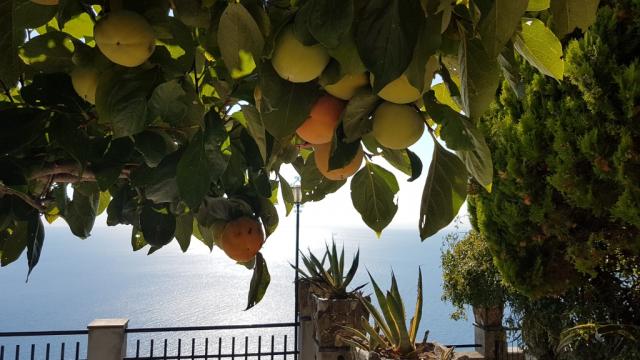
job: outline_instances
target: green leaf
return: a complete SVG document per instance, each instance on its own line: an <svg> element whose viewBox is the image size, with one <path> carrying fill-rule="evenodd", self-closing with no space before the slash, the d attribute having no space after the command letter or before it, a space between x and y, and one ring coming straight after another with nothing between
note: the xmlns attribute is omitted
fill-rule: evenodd
<svg viewBox="0 0 640 360"><path fill-rule="evenodd" d="M280 185L282 197L285 204L285 215L287 216L290 214L294 204L294 196L293 191L290 185L285 178L284 179L279 173L278 176Z"/></svg>
<svg viewBox="0 0 640 360"><path fill-rule="evenodd" d="M318 201L323 199L328 194L335 192L346 183L346 180L338 181L329 180L320 173L315 164L314 156L310 156L305 163L300 158L293 164L301 179L302 203L310 201Z"/></svg>
<svg viewBox="0 0 640 360"><path fill-rule="evenodd" d="M258 25L252 16L242 4L231 2L224 11L221 16L217 35L217 39L221 54L225 64L232 76L236 77L234 71L244 75L247 71L251 72L255 66L253 59L257 59L261 56L264 45L264 41L263 36ZM253 56L249 62L253 66L244 64L241 58L241 50Z"/></svg>
<svg viewBox="0 0 640 360"><path fill-rule="evenodd" d="M136 149L142 155L147 166L152 167L157 167L168 154L176 150L172 139L165 134L158 131L152 131L144 131L134 136Z"/></svg>
<svg viewBox="0 0 640 360"><path fill-rule="evenodd" d="M23 27L17 21L14 9L20 2L9 0L0 0L0 49L4 50L0 52L0 79L9 87L13 87L18 81L20 73L20 68L22 63L18 55L18 50L25 40L26 34ZM26 0L22 3L34 4Z"/></svg>
<svg viewBox="0 0 640 360"><path fill-rule="evenodd" d="M261 156L264 162L268 161L267 160L267 143L265 129L264 125L256 108L248 105L243 105L245 106L241 106L242 113L246 121L246 126L249 133L255 142L258 147Z"/></svg>
<svg viewBox="0 0 640 360"><path fill-rule="evenodd" d="M134 69L122 69L106 72L100 77L96 93L96 109L100 123L111 125L115 138L133 135L143 131L146 125L149 114L147 101L160 80L161 75L158 68L152 68L147 70L140 68Z"/></svg>
<svg viewBox="0 0 640 360"><path fill-rule="evenodd" d="M267 131L273 135L276 139L281 139L294 134L295 131L307 118L311 108L319 95L318 85L312 82L306 83L295 83L289 82L279 77L270 64L263 64L260 71L260 80L259 80L262 96L259 109L262 120Z"/></svg>
<svg viewBox="0 0 640 360"><path fill-rule="evenodd" d="M24 251L27 246L27 221L19 221L9 225L6 229L0 230L0 266L6 266L18 259Z"/></svg>
<svg viewBox="0 0 640 360"><path fill-rule="evenodd" d="M71 27L67 27L67 22L73 18L79 18L82 14L86 23L85 27L90 31L85 33L91 36L93 35L92 28L93 23L87 13L84 12L83 6L80 0L59 0L57 8L57 13L56 17L58 24L62 30L79 39L83 38L76 35L69 31Z"/></svg>
<svg viewBox="0 0 640 360"><path fill-rule="evenodd" d="M175 236L179 244L182 251L186 252L189 246L193 230L193 224L194 218L191 213L187 213L176 217L176 223Z"/></svg>
<svg viewBox="0 0 640 360"><path fill-rule="evenodd" d="M381 101L381 100L377 95L372 93L370 88L366 87L359 90L356 93L349 101L341 115L341 123L344 129L345 139L346 142L353 142L359 139L364 135L370 133L372 129L372 119L370 115Z"/></svg>
<svg viewBox="0 0 640 360"><path fill-rule="evenodd" d="M248 310L254 306L261 301L265 294L271 280L270 276L265 260L261 253L258 253L256 257L256 261L248 295L248 301L246 310Z"/></svg>
<svg viewBox="0 0 640 360"><path fill-rule="evenodd" d="M3 0L10 3L13 2L14 4L12 12L14 21L14 29L34 29L46 24L54 17L58 9L57 6L40 5L30 0L17 0L11 1Z"/></svg>
<svg viewBox="0 0 640 360"><path fill-rule="evenodd" d="M522 20L522 30L515 35L514 42L514 46L517 52L527 60L531 65L535 67L544 74L559 80L563 79L564 67L562 45L553 32L546 27L542 21L532 18L528 18Z"/></svg>
<svg viewBox="0 0 640 360"><path fill-rule="evenodd" d="M152 120L159 120L171 125L182 128L201 126L204 113L204 108L197 99L193 88L189 93L184 88L193 87L191 83L185 84L185 79L174 79L167 82L162 83L155 88L148 102L149 116Z"/></svg>
<svg viewBox="0 0 640 360"><path fill-rule="evenodd" d="M465 34L460 35L465 37L460 41L459 58L461 85L461 93L464 112L471 118L479 118L494 100L496 91L499 84L500 71L495 57L490 57L484 49L483 45L479 39L467 39Z"/></svg>
<svg viewBox="0 0 640 360"><path fill-rule="evenodd" d="M180 195L187 205L194 210L198 209L202 200L208 191L211 180L208 171L202 171L208 168L208 163L204 144L203 131L199 131L192 139L178 163L176 173L176 179Z"/></svg>
<svg viewBox="0 0 640 360"><path fill-rule="evenodd" d="M341 40L350 29L354 16L354 7L353 0L309 0L303 5L304 11L301 8L301 14L305 14L304 19L296 20L306 24L308 30L311 35L326 48L335 48L340 44Z"/></svg>
<svg viewBox="0 0 640 360"><path fill-rule="evenodd" d="M140 216L140 228L144 236L145 241L153 247L161 247L169 243L174 237L176 229L176 217L168 212L167 214L167 208L156 206L149 202L142 206L142 210Z"/></svg>
<svg viewBox="0 0 640 360"><path fill-rule="evenodd" d="M420 267L419 268L416 304L415 306L414 315L411 320L410 327L409 335L411 343L415 343L417 334L419 327L422 315L423 293L422 279L422 275Z"/></svg>
<svg viewBox="0 0 640 360"><path fill-rule="evenodd" d="M268 198L260 197L259 196L258 201L259 206L256 212L260 218L265 229L265 235L267 239L276 229L279 223L279 219L277 210L272 202Z"/></svg>
<svg viewBox="0 0 640 360"><path fill-rule="evenodd" d="M99 215L103 213L107 208L111 200L111 196L109 192L108 191L104 191L99 193L99 200L98 207L95 215Z"/></svg>
<svg viewBox="0 0 640 360"><path fill-rule="evenodd" d="M426 88L430 87L433 74L433 70L428 68L429 61L439 48L442 41L442 37L439 29L441 25L441 15L434 15L428 17L421 28L418 37L416 46L414 50L412 59L405 73L411 85L421 92Z"/></svg>
<svg viewBox="0 0 640 360"><path fill-rule="evenodd" d="M397 211L397 205L395 197L399 189L397 182L393 174L379 166L367 161L366 165L354 175L351 181L351 196L354 207L360 214L363 220L368 226L379 234L391 222Z"/></svg>
<svg viewBox="0 0 640 360"><path fill-rule="evenodd" d="M375 76L374 92L378 92L390 82L401 76L410 64L418 36L416 29L420 28L425 17L421 6L418 0L370 0L362 3L361 8L355 10L358 15L355 25L355 39L360 56L364 64Z"/></svg>
<svg viewBox="0 0 640 360"><path fill-rule="evenodd" d="M20 57L26 64L39 71L50 72L68 72L75 66L72 61L72 57L77 47L87 46L83 43L63 32L55 31L51 31L42 35L34 37L22 46L19 52Z"/></svg>
<svg viewBox="0 0 640 360"><path fill-rule="evenodd" d="M570 33L576 28L580 28L584 32L595 22L598 7L601 0L553 0L550 5L550 9L553 16L553 29L556 35L561 38Z"/></svg>
<svg viewBox="0 0 640 360"><path fill-rule="evenodd" d="M211 251L213 248L213 246L217 244L217 241L221 236L227 222L221 221L215 221L211 224L205 226L199 223L197 228L202 238L198 237L199 241L200 239ZM194 229L194 235L196 232Z"/></svg>
<svg viewBox="0 0 640 360"><path fill-rule="evenodd" d="M0 110L0 153L5 154L10 154L15 151L18 151L26 147L43 135L46 121L50 113L38 109L30 108L9 108L4 110Z"/></svg>
<svg viewBox="0 0 640 360"><path fill-rule="evenodd" d="M474 149L474 145L472 132L476 128L468 118L452 109L448 106L438 103L435 98L435 94L432 90L424 94L423 99L427 112L434 121L441 126L440 135L445 142L448 148L452 150L470 150Z"/></svg>
<svg viewBox="0 0 640 360"><path fill-rule="evenodd" d="M352 27L350 31L343 36L341 41L337 47L327 49L329 55L339 63L340 67L340 75L351 74L358 74L367 71L367 70L361 59L356 46L353 27Z"/></svg>
<svg viewBox="0 0 640 360"><path fill-rule="evenodd" d="M512 37L518 26L521 18L527 8L528 0L495 0L488 13L482 15L479 26L479 31L482 43L489 57L495 59L505 46L508 40Z"/></svg>
<svg viewBox="0 0 640 360"><path fill-rule="evenodd" d="M132 249L134 252L139 250L145 247L147 244L142 233L137 226L133 226L132 228L131 241Z"/></svg>
<svg viewBox="0 0 640 360"><path fill-rule="evenodd" d="M65 198L64 203L57 203L62 216L68 224L72 233L77 236L84 239L89 237L95 221L100 200L100 191L96 183L83 182L72 185L74 190L72 200L67 203Z"/></svg>
<svg viewBox="0 0 640 360"><path fill-rule="evenodd" d="M548 9L550 6L550 0L529 0L528 3L526 11L534 12L541 11Z"/></svg>
<svg viewBox="0 0 640 360"><path fill-rule="evenodd" d="M27 280L32 271L38 263L41 254L45 233L43 224L39 214L34 214L32 218L27 223L27 255L28 269Z"/></svg>
<svg viewBox="0 0 640 360"><path fill-rule="evenodd" d="M433 235L452 221L457 214L466 197L467 185L467 172L464 165L459 158L446 150L434 139L434 151L422 196L419 223L420 235L423 240Z"/></svg>
<svg viewBox="0 0 640 360"><path fill-rule="evenodd" d="M344 138L343 130L341 126L339 126L334 137L333 136L331 152L328 161L328 169L330 170L342 168L351 163L358 153L361 148L359 141L347 142Z"/></svg>

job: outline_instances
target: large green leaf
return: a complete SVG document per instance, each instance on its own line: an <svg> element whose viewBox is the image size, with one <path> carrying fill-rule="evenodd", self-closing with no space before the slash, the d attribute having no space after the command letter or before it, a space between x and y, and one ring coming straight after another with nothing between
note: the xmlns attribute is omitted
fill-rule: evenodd
<svg viewBox="0 0 640 360"><path fill-rule="evenodd" d="M439 14L428 17L420 29L415 49L414 50L412 59L405 73L411 85L418 89L421 93L426 87L428 88L431 84L434 69L428 69L429 60L436 52L440 46L442 41L442 37L439 29L441 25L441 16Z"/></svg>
<svg viewBox="0 0 640 360"><path fill-rule="evenodd" d="M320 173L315 164L314 156L310 156L305 163L302 158L298 158L293 164L301 179L302 203L310 201L318 201L323 199L327 195L336 191L346 183L346 180L337 181L329 180Z"/></svg>
<svg viewBox="0 0 640 360"><path fill-rule="evenodd" d="M203 131L199 131L192 139L178 163L176 174L177 183L180 195L187 205L194 211L198 209L202 200L207 193L211 182L210 175L205 169L208 169L208 163L205 151Z"/></svg>
<svg viewBox="0 0 640 360"><path fill-rule="evenodd" d="M399 190L398 184L394 175L380 166L367 161L366 165L354 175L351 181L351 197L354 207L360 214L363 220L368 226L379 234L391 222L397 211L396 195Z"/></svg>
<svg viewBox="0 0 640 360"><path fill-rule="evenodd" d="M532 18L522 19L522 30L515 35L514 42L514 46L518 53L526 59L530 64L538 69L542 73L560 80L563 78L564 68L562 45L553 32L547 28L543 22L537 19Z"/></svg>
<svg viewBox="0 0 640 360"><path fill-rule="evenodd" d="M381 101L379 97L371 92L371 89L367 87L359 90L356 93L349 101L341 115L341 121L344 131L346 142L352 142L357 140L372 130L372 120L370 115Z"/></svg>
<svg viewBox="0 0 640 360"><path fill-rule="evenodd" d="M261 156L264 162L268 161L267 160L267 140L264 125L256 108L248 105L241 106L243 116L246 121L246 128L258 147Z"/></svg>
<svg viewBox="0 0 640 360"><path fill-rule="evenodd" d="M6 229L0 230L0 266L6 266L18 259L24 251L27 246L27 221L19 221L9 225Z"/></svg>
<svg viewBox="0 0 640 360"><path fill-rule="evenodd" d="M147 202L142 208L140 215L140 229L144 236L145 241L153 247L161 247L169 243L175 235L176 225L176 217L168 212L167 207L156 206L149 202Z"/></svg>
<svg viewBox="0 0 640 360"><path fill-rule="evenodd" d="M482 15L479 26L479 32L485 49L490 58L495 58L502 50L507 42L512 36L520 23L520 19L525 12L528 4L528 0L494 0L491 8L488 13Z"/></svg>
<svg viewBox="0 0 640 360"><path fill-rule="evenodd" d="M62 216L68 224L73 234L83 239L89 237L95 221L100 200L100 192L97 184L88 182L78 183L73 185L73 196L71 200L67 202L66 198L61 200L57 199L59 208Z"/></svg>
<svg viewBox="0 0 640 360"><path fill-rule="evenodd" d="M173 79L159 85L154 89L148 102L149 116L152 121L161 121L183 129L192 128L202 125L202 119L204 115L204 108L197 98L192 84L184 79ZM188 93L185 88L190 90Z"/></svg>
<svg viewBox="0 0 640 360"><path fill-rule="evenodd" d="M542 11L548 9L550 6L550 0L529 0L528 2L527 9L525 10L534 12L535 11Z"/></svg>
<svg viewBox="0 0 640 360"><path fill-rule="evenodd" d="M285 178L278 174L279 182L281 190L282 197L285 205L285 215L288 216L293 208L294 202L294 197L293 190L290 185Z"/></svg>
<svg viewBox="0 0 640 360"><path fill-rule="evenodd" d="M418 36L418 32L425 18L422 8L418 0L370 0L362 3L361 7L355 11L358 15L355 25L355 39L360 56L364 64L375 75L374 92L378 92L390 82L401 76L410 64Z"/></svg>
<svg viewBox="0 0 640 360"><path fill-rule="evenodd" d="M250 287L248 295L248 301L246 310L251 308L261 301L265 294L271 280L267 265L261 253L257 253L253 275L251 280Z"/></svg>
<svg viewBox="0 0 640 360"><path fill-rule="evenodd" d="M0 48L4 51L0 51L0 79L7 87L13 87L18 81L20 73L19 69L21 64L18 54L18 48L24 41L26 34L24 31L15 31L14 29L18 28L14 14L14 5L17 1L9 0L0 0Z"/></svg>
<svg viewBox="0 0 640 360"><path fill-rule="evenodd" d="M312 82L306 83L295 83L289 82L279 77L270 64L264 64L261 68L259 81L262 96L261 97L259 110L266 130L279 140L293 134L298 127L305 121L309 114L311 108L319 94L319 90L316 84Z"/></svg>
<svg viewBox="0 0 640 360"><path fill-rule="evenodd" d="M44 227L39 214L34 214L31 219L27 222L27 261L29 270L28 271L27 279L39 261L41 253L45 235Z"/></svg>
<svg viewBox="0 0 640 360"><path fill-rule="evenodd" d="M482 42L478 39L465 39L460 40L459 57L461 88L461 93L464 112L470 117L476 119L480 117L489 106L495 97L495 93L499 84L500 71L495 56L491 58L484 48Z"/></svg>
<svg viewBox="0 0 640 360"><path fill-rule="evenodd" d="M296 19L297 22L301 22L306 25L308 32L319 42L324 46L328 48L335 48L340 44L341 40L350 29L354 16L354 7L353 0L310 0L305 3L299 13L303 15L303 19Z"/></svg>
<svg viewBox="0 0 640 360"><path fill-rule="evenodd" d="M473 135L475 127L471 121L465 116L457 112L450 107L437 102L435 98L435 92L431 90L422 97L428 114L430 115L434 122L441 126L440 136L445 142L448 148L452 150L471 150L474 148Z"/></svg>
<svg viewBox="0 0 640 360"><path fill-rule="evenodd" d="M419 223L420 235L423 240L435 234L451 222L457 214L466 197L467 185L467 172L464 165L459 158L446 150L434 139L434 151L422 196Z"/></svg>
<svg viewBox="0 0 640 360"><path fill-rule="evenodd" d="M600 0L553 0L550 5L550 9L553 15L553 29L556 35L561 38L570 33L576 28L580 28L584 33L590 25L594 23L596 19L596 15Z"/></svg>
<svg viewBox="0 0 640 360"><path fill-rule="evenodd" d="M100 122L111 125L115 138L133 135L143 131L147 123L149 114L147 102L160 79L160 73L158 68L152 68L147 70L140 68L134 69L121 69L105 72L100 78L96 93L96 109Z"/></svg>
<svg viewBox="0 0 640 360"><path fill-rule="evenodd" d="M192 214L188 213L176 217L176 223L175 236L179 244L182 251L186 252L189 246L193 230L193 224L194 218Z"/></svg>
<svg viewBox="0 0 640 360"><path fill-rule="evenodd" d="M224 11L221 16L217 35L217 39L224 62L232 76L243 75L248 71L250 72L255 66L254 59L258 59L262 52L264 45L264 41L263 36L258 25L247 9L241 4L231 2ZM241 52L251 55L252 59L243 59Z"/></svg>
<svg viewBox="0 0 640 360"><path fill-rule="evenodd" d="M39 36L34 37L23 45L19 52L21 59L28 65L34 69L46 72L69 72L73 67L72 57L77 48L85 46L83 43L63 32L55 31L51 31Z"/></svg>

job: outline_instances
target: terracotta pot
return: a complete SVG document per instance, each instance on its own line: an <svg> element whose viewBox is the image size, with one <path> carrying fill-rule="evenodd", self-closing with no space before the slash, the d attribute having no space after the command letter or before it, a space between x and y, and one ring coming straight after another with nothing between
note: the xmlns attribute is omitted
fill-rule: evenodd
<svg viewBox="0 0 640 360"><path fill-rule="evenodd" d="M341 341L338 335L345 332L340 326L346 326L361 329L362 316L368 319L368 313L359 300L355 298L341 299L327 299L313 294L314 311L312 315L312 319L314 324L314 337L319 347L342 347L348 345Z"/></svg>
<svg viewBox="0 0 640 360"><path fill-rule="evenodd" d="M489 307L478 307L474 306L473 311L476 324L477 324L483 327L502 327L503 311L503 306Z"/></svg>

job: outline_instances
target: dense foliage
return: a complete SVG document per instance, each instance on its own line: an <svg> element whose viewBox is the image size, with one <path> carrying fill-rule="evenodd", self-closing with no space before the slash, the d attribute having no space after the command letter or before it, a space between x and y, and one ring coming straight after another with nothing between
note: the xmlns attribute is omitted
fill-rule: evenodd
<svg viewBox="0 0 640 360"><path fill-rule="evenodd" d="M503 308L509 291L502 283L500 275L493 263L492 255L484 239L477 231L473 230L461 237L458 233L448 234L446 241L446 246L443 250L441 261L443 276L443 291L442 300L451 302L455 309L451 316L455 320L466 318L465 306L490 308L495 307Z"/></svg>
<svg viewBox="0 0 640 360"><path fill-rule="evenodd" d="M304 201L317 201L345 184L345 179L331 180L325 176L362 158L361 143L367 150L364 166L354 175L351 184L352 202L366 224L379 234L396 214L398 183L393 174L370 160L379 155L414 180L421 175L422 162L411 150L384 148L371 136L372 118L386 85L398 80L421 97L426 108L418 113L419 102L402 108L412 115L412 127L429 117L427 133L439 137L453 153L436 143L426 183L418 222L422 239L430 236L453 220L465 197L467 176L472 176L487 189L491 188L492 171L490 151L474 123L487 108L499 84L500 69L509 70L514 53L518 53L545 74L562 80L564 65L558 36L589 25L598 0L578 1L477 0L273 1L173 0L113 1L93 0L0 0L0 262L3 267L18 258L26 248L29 271L37 264L45 237L43 220L65 219L74 235L84 239L90 235L96 216L106 209L109 225L132 225L131 245L135 251L149 245L150 254L176 238L185 251L193 234L211 248L218 243L227 222L244 217L259 219L267 237L277 228L278 217L274 204L280 192L289 212L294 201L288 182L280 176L281 164L292 164L301 177ZM327 87L354 73L366 83L347 103L320 165L311 147L295 134ZM249 266L254 268L248 306L259 301L270 282L265 260L259 252ZM554 17L553 32L533 16L549 8ZM435 72L441 75L446 84L429 92ZM311 59L298 58L311 52Z"/></svg>
<svg viewBox="0 0 640 360"><path fill-rule="evenodd" d="M638 224L640 169L640 56L640 1L634 0L603 1L595 24L585 33L575 32L566 39L565 81L560 83L541 76L523 61L499 90L497 100L480 122L493 155L495 172L492 195L480 191L471 197L470 208L473 224L486 239L495 263L504 281L526 296L513 295L508 303L523 329L524 342L537 359L627 359L640 357L640 343L613 331L589 337L565 347L559 347L562 331L580 324L623 324L634 330L640 323L640 228Z"/></svg>

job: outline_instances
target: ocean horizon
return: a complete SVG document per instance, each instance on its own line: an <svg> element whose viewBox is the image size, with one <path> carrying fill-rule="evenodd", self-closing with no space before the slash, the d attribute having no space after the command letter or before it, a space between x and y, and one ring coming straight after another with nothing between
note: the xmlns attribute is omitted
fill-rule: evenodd
<svg viewBox="0 0 640 360"><path fill-rule="evenodd" d="M294 262L295 248L295 216L282 218L279 228L267 241L262 251L271 275L271 283L262 301L250 310L245 310L252 271L234 263L219 249L214 247L213 252L193 237L189 250L183 254L175 241L151 255L147 255L148 247L133 253L130 243L130 226L109 227L97 224L89 239L81 240L72 235L64 223L48 227L41 260L26 282L27 268L24 257L0 270L0 282L3 310L0 314L0 332L85 329L92 320L99 318L128 318L130 327L161 327L227 325L294 322L294 272L290 264ZM416 229L398 227L386 229L378 239L374 232L362 226L357 228L306 226L303 219L300 234L300 248L304 253L309 249L318 255L323 253L325 244L334 239L339 246L344 245L346 256L345 262L349 264L356 251L360 249L360 267L353 284L358 285L369 282L368 271L384 289L388 287L392 270L396 275L409 320L415 307L418 266L423 272L424 301L421 333L428 329L430 340L448 344L473 344L473 326L471 320L454 321L450 317L453 307L441 300L442 288L440 257L445 231L421 243ZM12 346L23 340L0 338L0 345ZM371 293L370 287L366 286L363 291ZM196 338L200 334L188 334Z"/></svg>

